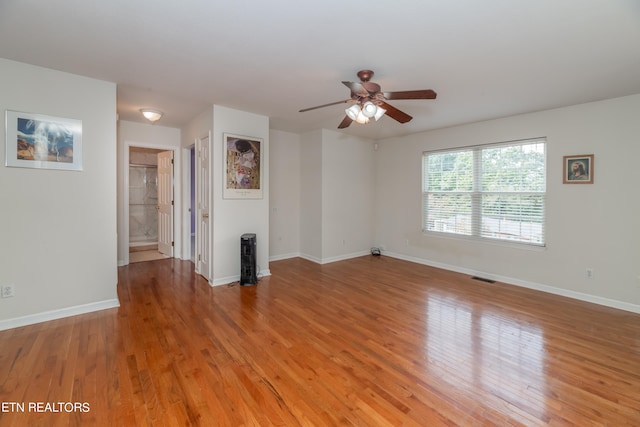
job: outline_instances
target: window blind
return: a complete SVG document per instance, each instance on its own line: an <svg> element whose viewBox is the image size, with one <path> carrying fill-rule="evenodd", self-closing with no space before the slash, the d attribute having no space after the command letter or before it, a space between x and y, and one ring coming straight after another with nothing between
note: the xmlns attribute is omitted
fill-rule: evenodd
<svg viewBox="0 0 640 427"><path fill-rule="evenodd" d="M546 179L546 139L537 139L514 142L485 145L453 150L427 152L423 153L423 232L448 233L478 238L502 240L542 246L546 243L544 234Z"/></svg>

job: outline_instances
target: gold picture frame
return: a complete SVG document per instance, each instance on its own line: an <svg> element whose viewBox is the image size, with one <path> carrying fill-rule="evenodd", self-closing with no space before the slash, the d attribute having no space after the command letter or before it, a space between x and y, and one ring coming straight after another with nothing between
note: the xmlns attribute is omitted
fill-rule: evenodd
<svg viewBox="0 0 640 427"><path fill-rule="evenodd" d="M563 184L593 184L594 180L594 154L590 154L586 155L579 155L563 156Z"/></svg>

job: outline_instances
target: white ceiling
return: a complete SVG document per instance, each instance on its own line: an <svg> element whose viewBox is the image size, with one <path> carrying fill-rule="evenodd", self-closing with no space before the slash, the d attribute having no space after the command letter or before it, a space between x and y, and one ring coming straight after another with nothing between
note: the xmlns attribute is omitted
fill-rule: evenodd
<svg viewBox="0 0 640 427"><path fill-rule="evenodd" d="M403 126L388 117L366 125L353 124L344 132L372 138L383 138L465 123L640 93L640 0L438 0L370 1L328 0L309 2L294 0L193 0L181 2L165 0L1 0L0 5L0 57L113 82L118 84L118 110L121 120L144 121L138 110L148 106L166 112L159 125L179 127L213 103L270 117L270 128L295 132L337 127L344 116L344 104L302 113L300 109L349 98L349 91L340 81L358 81L356 71L370 68L384 91L432 89L438 93L438 99L389 102L415 118Z"/></svg>

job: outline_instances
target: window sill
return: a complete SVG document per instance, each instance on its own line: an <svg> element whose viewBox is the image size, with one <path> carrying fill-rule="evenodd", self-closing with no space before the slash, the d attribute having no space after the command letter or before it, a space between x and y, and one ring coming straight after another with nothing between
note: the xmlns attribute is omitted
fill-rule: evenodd
<svg viewBox="0 0 640 427"><path fill-rule="evenodd" d="M537 244L521 243L510 241L477 237L457 234L427 231L423 231L422 234L424 237L448 240L456 240L464 242L470 242L495 246L504 247L537 252L541 252L547 249L546 244L541 245Z"/></svg>

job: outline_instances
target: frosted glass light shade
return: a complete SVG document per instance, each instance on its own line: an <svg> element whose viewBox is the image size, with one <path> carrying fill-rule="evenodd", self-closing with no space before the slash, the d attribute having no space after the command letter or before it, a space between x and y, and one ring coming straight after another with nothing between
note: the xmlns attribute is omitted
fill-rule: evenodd
<svg viewBox="0 0 640 427"><path fill-rule="evenodd" d="M356 122L361 124L365 124L369 122L369 118L364 115L362 111L360 111L355 120Z"/></svg>
<svg viewBox="0 0 640 427"><path fill-rule="evenodd" d="M141 109L140 111L146 119L153 123L160 119L163 115L161 111L149 109Z"/></svg>
<svg viewBox="0 0 640 427"><path fill-rule="evenodd" d="M374 117L376 121L380 119L386 112L386 110L378 106L377 105L377 109L375 114Z"/></svg>
<svg viewBox="0 0 640 427"><path fill-rule="evenodd" d="M377 106L370 101L366 101L362 108L362 112L364 116L369 118L374 117L377 111Z"/></svg>
<svg viewBox="0 0 640 427"><path fill-rule="evenodd" d="M353 120L356 120L358 115L361 113L360 108L357 104L355 104L345 110L346 113L349 118Z"/></svg>

